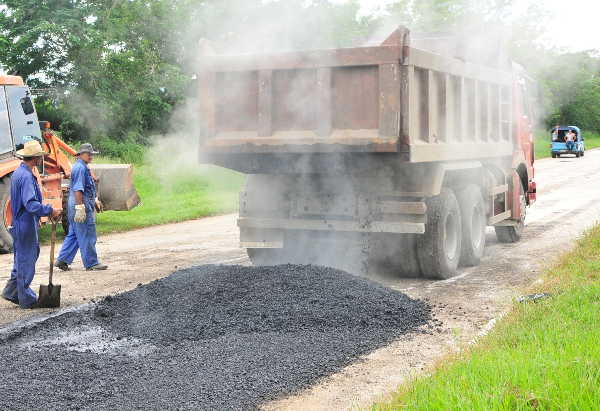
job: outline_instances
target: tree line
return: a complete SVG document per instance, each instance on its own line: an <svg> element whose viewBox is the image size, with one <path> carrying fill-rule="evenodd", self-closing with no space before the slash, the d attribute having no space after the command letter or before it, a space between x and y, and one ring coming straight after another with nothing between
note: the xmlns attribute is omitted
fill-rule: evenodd
<svg viewBox="0 0 600 411"><path fill-rule="evenodd" d="M564 53L544 46L539 40L545 31L544 9L531 8L526 16L516 19L511 16L514 0L398 0L376 15L362 15L360 0L332 3L327 0L281 0L277 1L251 0L4 0L0 9L0 63L6 72L23 76L32 88L38 89L37 106L40 118L51 121L67 140L76 141L87 140L108 145L111 141L147 145L151 136L167 133L171 128L173 115L194 92L194 74L199 62L198 46L201 39L209 39L215 50L223 52L259 52L268 49L296 49L360 45L373 39L377 32L398 23L417 31L467 32L473 40L494 28L514 60L522 63L538 81L543 98L540 107L542 124L547 127L557 122L575 124L587 130L600 132L600 56L598 51ZM177 120L193 122L193 118L182 117Z"/></svg>

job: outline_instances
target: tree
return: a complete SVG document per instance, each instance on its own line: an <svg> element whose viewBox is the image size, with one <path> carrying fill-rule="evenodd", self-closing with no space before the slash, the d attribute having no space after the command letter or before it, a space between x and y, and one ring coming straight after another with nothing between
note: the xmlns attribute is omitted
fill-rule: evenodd
<svg viewBox="0 0 600 411"><path fill-rule="evenodd" d="M145 142L149 133L166 131L171 110L182 98L187 79L182 71L177 50L171 47L171 41L177 33L176 14L177 1L157 0L90 0L86 1L68 0L32 0L18 1L4 1L6 8L0 12L0 40L3 46L0 52L0 60L7 71L23 76L33 87L52 87L59 90L55 97L46 97L46 104L40 104L42 113L51 116L59 112L70 119L64 122L59 119L56 124L67 138L88 138L104 134L120 139L128 139L138 142ZM84 127L65 127L74 122ZM74 130L84 135L71 135ZM53 100L53 104L47 104L47 100Z"/></svg>
<svg viewBox="0 0 600 411"><path fill-rule="evenodd" d="M593 52L567 53L560 54L556 53L549 53L547 64L538 71L538 77L544 88L546 104L546 126L551 126L557 123L579 126L586 130L600 132L600 118L598 114L600 110L600 59Z"/></svg>

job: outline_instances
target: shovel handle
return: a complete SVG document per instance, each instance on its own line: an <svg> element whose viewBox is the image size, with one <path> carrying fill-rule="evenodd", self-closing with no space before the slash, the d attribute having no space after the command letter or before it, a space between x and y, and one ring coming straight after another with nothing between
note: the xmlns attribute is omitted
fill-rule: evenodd
<svg viewBox="0 0 600 411"><path fill-rule="evenodd" d="M56 225L57 225L56 221L52 220L51 229L51 238L50 257L49 278L49 285L52 285L52 281L54 268L54 256L55 252L56 234Z"/></svg>

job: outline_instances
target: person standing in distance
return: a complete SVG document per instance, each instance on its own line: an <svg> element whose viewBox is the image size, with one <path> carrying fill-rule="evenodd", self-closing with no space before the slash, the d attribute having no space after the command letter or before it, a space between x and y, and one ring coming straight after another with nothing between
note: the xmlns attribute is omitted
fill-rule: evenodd
<svg viewBox="0 0 600 411"><path fill-rule="evenodd" d="M96 209L101 210L102 206L97 197L96 185L88 165L93 161L93 156L99 152L94 151L92 145L87 143L81 145L77 154L78 158L71 171L70 193L68 201L68 211L69 231L65 239L57 260L56 266L64 271L68 271L79 249L86 270L106 270L108 267L98 261L96 249Z"/></svg>
<svg viewBox="0 0 600 411"><path fill-rule="evenodd" d="M58 209L54 210L50 205L42 204L42 197L37 178L33 173L34 169L42 164L45 153L38 141L31 140L26 142L23 148L15 153L24 160L11 176L10 202L13 219L10 231L13 238L14 262L11 275L2 293L4 299L16 304L25 309L37 308L37 296L30 286L35 274L35 267L40 251L38 232L41 216L49 216L56 221L60 216L62 210Z"/></svg>

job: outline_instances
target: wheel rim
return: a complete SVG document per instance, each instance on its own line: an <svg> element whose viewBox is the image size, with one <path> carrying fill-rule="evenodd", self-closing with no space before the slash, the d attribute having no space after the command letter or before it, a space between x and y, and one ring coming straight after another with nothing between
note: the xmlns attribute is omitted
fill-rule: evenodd
<svg viewBox="0 0 600 411"><path fill-rule="evenodd" d="M457 217L453 212L447 216L446 221L445 227L444 244L444 248L446 251L446 255L449 260L453 260L457 257L458 239L458 224Z"/></svg>
<svg viewBox="0 0 600 411"><path fill-rule="evenodd" d="M471 233L472 245L474 249L478 249L481 245L483 241L484 235L483 231L485 226L483 213L480 207L476 206L473 211L471 225Z"/></svg>

